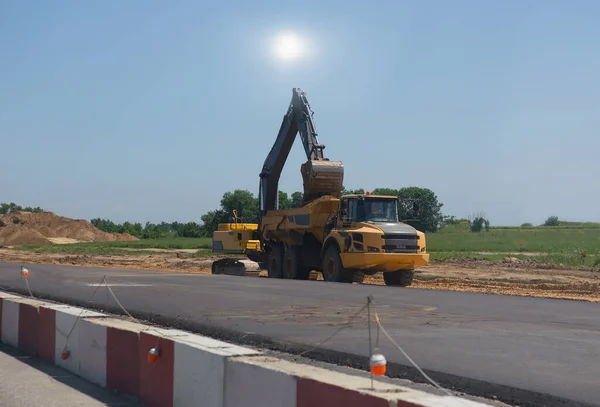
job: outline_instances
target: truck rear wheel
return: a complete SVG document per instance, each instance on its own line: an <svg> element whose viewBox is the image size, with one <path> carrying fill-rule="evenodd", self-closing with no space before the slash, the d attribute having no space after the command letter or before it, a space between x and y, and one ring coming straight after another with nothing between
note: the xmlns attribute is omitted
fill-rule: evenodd
<svg viewBox="0 0 600 407"><path fill-rule="evenodd" d="M271 252L269 253L268 272L268 278L282 278L283 276L284 253L284 249L282 245L278 244L273 246Z"/></svg>
<svg viewBox="0 0 600 407"><path fill-rule="evenodd" d="M414 270L400 270L393 272L384 272L383 275L385 284L389 286L399 286L403 287L410 286L412 283L414 275Z"/></svg>
<svg viewBox="0 0 600 407"><path fill-rule="evenodd" d="M285 251L284 259L283 276L284 278L288 279L307 280L310 274L310 270L304 266L302 256L303 255L301 246L288 246Z"/></svg>
<svg viewBox="0 0 600 407"><path fill-rule="evenodd" d="M359 275L355 276L353 271L345 269L343 266L339 252L336 246L332 245L326 250L323 260L322 269L323 277L325 281L333 282L352 283ZM357 273L359 274L364 277L363 273Z"/></svg>

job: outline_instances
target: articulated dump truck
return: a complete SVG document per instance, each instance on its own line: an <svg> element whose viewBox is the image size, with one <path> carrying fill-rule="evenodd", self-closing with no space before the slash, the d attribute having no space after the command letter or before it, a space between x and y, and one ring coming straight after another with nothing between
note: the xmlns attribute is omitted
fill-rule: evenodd
<svg viewBox="0 0 600 407"><path fill-rule="evenodd" d="M283 121L277 138L260 172L259 199L259 223L244 223L235 212L231 223L220 224L213 236L213 252L219 254L242 254L268 271L269 278L308 279L311 271L321 272L325 281L336 282L362 282L365 276L382 272L386 285L405 286L411 285L415 269L429 262L424 233L400 221L398 213L399 201L397 197L366 194L341 195L343 178L343 163L324 158L324 145L319 145L310 107L303 90L295 88L291 102ZM290 209L278 209L278 184L282 169L298 131L308 159L301 167L304 187L303 201L301 207ZM245 265L237 258L224 258L214 262L212 268L213 274L245 274Z"/></svg>

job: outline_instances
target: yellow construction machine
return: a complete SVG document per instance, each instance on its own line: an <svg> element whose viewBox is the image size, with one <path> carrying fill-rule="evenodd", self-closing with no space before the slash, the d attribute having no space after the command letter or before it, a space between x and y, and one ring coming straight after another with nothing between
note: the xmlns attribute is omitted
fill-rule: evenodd
<svg viewBox="0 0 600 407"><path fill-rule="evenodd" d="M411 285L415 269L429 262L424 233L400 221L398 214L399 201L397 197L366 194L341 195L344 171L342 163L325 158L323 152L325 146L318 142L312 111L302 89L294 88L292 100L283 121L277 138L265 161L260 175L259 196L259 223L244 223L235 211L231 223L220 224L213 236L213 252L219 254L242 254L267 269L269 278L308 279L311 271L321 272L324 280L334 282L363 282L364 276L382 272L386 285L405 286ZM303 201L301 207L290 209L278 209L278 183L284 164L299 131L308 160L301 168L304 186ZM224 258L213 263L213 273L244 275L245 265L237 258Z"/></svg>

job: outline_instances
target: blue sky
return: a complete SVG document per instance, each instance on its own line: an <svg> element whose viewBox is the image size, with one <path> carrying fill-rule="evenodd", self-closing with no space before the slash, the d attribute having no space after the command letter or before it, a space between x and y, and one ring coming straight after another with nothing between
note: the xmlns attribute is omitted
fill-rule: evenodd
<svg viewBox="0 0 600 407"><path fill-rule="evenodd" d="M0 146L0 201L41 206L65 216L88 219L96 217L146 222L199 220L202 213L217 207L224 192L238 188L258 192L258 175L279 128L294 87L304 88L314 111L318 134L329 158L345 162L345 186L359 188L418 186L432 189L444 205L444 213L463 217L482 210L494 225L540 223L551 214L565 220L599 220L600 82L600 3L592 1L345 1L259 2L141 1L61 1L43 2L4 0L0 5ZM284 62L273 53L271 43L283 32L293 32L307 44L303 59ZM306 158L297 141L284 171L279 188L291 192L302 189L300 165Z"/></svg>

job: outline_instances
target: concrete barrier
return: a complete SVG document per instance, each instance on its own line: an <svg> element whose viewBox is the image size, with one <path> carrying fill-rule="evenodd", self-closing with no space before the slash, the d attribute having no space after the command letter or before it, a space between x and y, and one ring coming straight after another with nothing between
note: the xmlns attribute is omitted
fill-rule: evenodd
<svg viewBox="0 0 600 407"><path fill-rule="evenodd" d="M440 396L391 384L377 382L373 390L369 378L354 376L309 365L291 362L267 356L263 352L174 329L161 329L120 319L85 309L35 300L11 294L0 292L0 338L2 342L60 366L98 385L138 398L143 406L154 407L205 406L210 407L274 406L289 407L336 406L384 407L485 406L480 403L460 398ZM148 360L148 353L153 347L159 350L158 360L152 362Z"/></svg>

